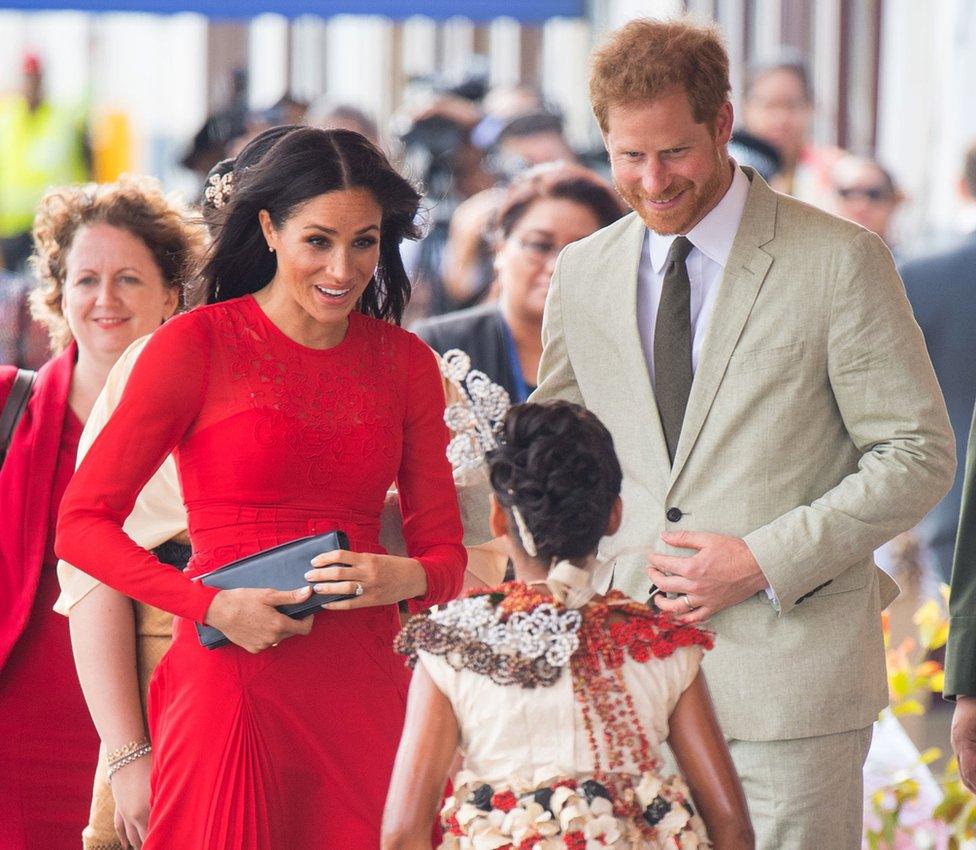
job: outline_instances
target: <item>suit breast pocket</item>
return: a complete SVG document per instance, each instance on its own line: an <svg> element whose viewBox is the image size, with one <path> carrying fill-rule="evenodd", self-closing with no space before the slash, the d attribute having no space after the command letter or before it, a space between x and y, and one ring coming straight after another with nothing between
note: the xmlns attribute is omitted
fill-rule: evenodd
<svg viewBox="0 0 976 850"><path fill-rule="evenodd" d="M740 351L735 351L729 361L727 374L738 374L762 370L780 368L802 359L804 346L802 340L790 344L767 348L756 348Z"/></svg>

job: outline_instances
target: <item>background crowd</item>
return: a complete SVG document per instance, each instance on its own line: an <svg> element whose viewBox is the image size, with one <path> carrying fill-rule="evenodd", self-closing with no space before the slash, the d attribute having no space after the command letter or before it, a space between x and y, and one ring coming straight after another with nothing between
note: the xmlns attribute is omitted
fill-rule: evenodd
<svg viewBox="0 0 976 850"><path fill-rule="evenodd" d="M296 123L357 130L386 149L426 191L421 217L425 238L404 248L405 261L415 289L404 322L438 350L461 346L518 400L528 396L541 347L541 315L551 266L561 247L609 223L624 210L608 186L609 171L603 151L573 148L564 129L563 114L530 85L489 88L483 75L453 86L427 81L424 91L382 128L359 106L323 98L311 103L287 96L264 111L247 110L246 75L239 71L230 103L213 113L185 148L179 162L198 177L197 201L202 200L206 175L217 162L240 151L249 140L272 124ZM976 394L976 378L971 367L976 341L968 331L973 309L970 299L973 248L961 214L958 233L946 232L933 241L905 231L903 211L912 203L897 183L893 170L866 151L847 151L811 141L816 93L804 58L792 50L749 68L730 151L740 164L754 166L775 188L861 224L884 239L898 262L917 318L925 333L957 435L966 433ZM0 361L36 369L49 356L44 331L30 316L27 298L33 282L27 264L37 203L48 188L93 177L91 149L84 117L45 98L43 63L36 54L23 56L21 89L0 98L0 321ZM961 487L961 471L952 492L919 530L920 558L932 579L948 582ZM976 144L958 164L955 190L963 213L976 200ZM508 196L505 189L528 169L553 163L574 167L564 171L541 169ZM961 470L965 445L957 442Z"/></svg>
<svg viewBox="0 0 976 850"><path fill-rule="evenodd" d="M129 345L175 312L199 302L201 291L171 256L200 259L207 238L203 221L219 206L236 158L281 124L355 130L379 145L424 192L417 220L423 238L403 246L404 267L414 291L402 322L438 352L459 347L518 403L534 390L542 346L542 316L549 284L560 250L620 218L628 209L612 187L605 152L571 142L564 115L533 85L489 86L482 74L453 85L430 79L385 126L353 101L287 95L266 110L248 109L246 74L237 72L231 96L186 143L178 165L194 176L196 194L187 201L168 196L152 178L130 177L80 188L96 176L88 121L75 110L47 99L42 56L31 52L21 58L21 87L0 97L0 363L36 370L49 361L34 390L50 396L51 420L36 424L49 461L31 520L19 529L38 543L28 558L35 580L18 611L23 622L0 623L0 674L8 690L0 707L0 737L28 741L16 728L41 669L52 698L28 753L5 748L2 767L29 764L37 769L36 798L18 805L39 805L56 793L76 822L90 802L90 782L72 802L70 782L48 769L67 750L94 762L99 737L92 726L62 721L87 716L72 662L66 621L53 610L59 593L53 549L53 518L75 461L84 422L114 365ZM812 142L812 125L817 93L803 55L786 50L748 68L730 150L737 163L754 167L775 189L849 219L880 235L895 257L942 389L956 436L958 471L951 491L918 527L885 546L877 557L911 596L892 616L895 632L908 630L911 609L931 598L940 602L939 584L949 582L960 507L966 443L976 401L976 232L945 233L932 244L906 229L903 212L912 203L890 167L865 150L849 151ZM919 747L947 744L948 715L935 699L927 725L909 728ZM976 143L958 163L959 206L976 203ZM129 709L136 725L141 723L138 682L154 664L137 654L119 661L130 672ZM167 637L169 625L148 608L122 627L146 637ZM145 533L146 547L185 545L185 517L176 517L166 529ZM84 334L86 320L120 325L111 347L98 349ZM4 513L3 546L25 546ZM62 614L91 590L87 588L58 604ZM86 695L102 686L81 681ZM117 729L119 741L134 736ZM146 815L132 811L132 824Z"/></svg>

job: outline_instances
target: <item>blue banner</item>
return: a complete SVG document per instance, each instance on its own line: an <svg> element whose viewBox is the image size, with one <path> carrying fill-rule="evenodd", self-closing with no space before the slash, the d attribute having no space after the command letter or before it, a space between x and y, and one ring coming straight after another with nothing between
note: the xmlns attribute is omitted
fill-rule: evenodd
<svg viewBox="0 0 976 850"><path fill-rule="evenodd" d="M552 17L582 17L585 13L585 0L443 0L60 0L0 0L0 6L6 9L31 10L66 9L91 12L142 12L160 14L195 12L214 18L248 18L269 12L294 17L310 14L325 18L344 14L377 15L398 19L419 15L439 19L461 16L478 21L485 21L500 17L512 17L524 23L540 23Z"/></svg>

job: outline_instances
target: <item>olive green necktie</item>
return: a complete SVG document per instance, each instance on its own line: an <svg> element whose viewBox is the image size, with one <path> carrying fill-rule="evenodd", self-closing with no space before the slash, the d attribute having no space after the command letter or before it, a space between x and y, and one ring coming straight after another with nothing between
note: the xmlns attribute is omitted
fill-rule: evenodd
<svg viewBox="0 0 976 850"><path fill-rule="evenodd" d="M673 463L693 380L692 359L692 337L690 307L690 283L685 260L694 246L686 237L680 236L674 240L669 251L663 282L662 294L656 320L653 350L656 400L670 458Z"/></svg>

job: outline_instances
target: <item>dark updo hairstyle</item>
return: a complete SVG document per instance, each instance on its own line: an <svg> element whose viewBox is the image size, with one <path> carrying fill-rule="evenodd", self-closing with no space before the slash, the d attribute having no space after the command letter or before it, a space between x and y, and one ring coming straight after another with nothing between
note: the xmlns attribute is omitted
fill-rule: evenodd
<svg viewBox="0 0 976 850"><path fill-rule="evenodd" d="M232 197L234 182L241 180L244 171L256 165L278 140L295 130L300 129L306 125L290 124L292 125L279 125L265 129L248 141L235 157L223 159L213 166L207 176L202 204L203 218L214 236L223 217L224 203ZM226 191L214 193L211 189L220 181L230 181ZM221 195L221 200L217 201L217 195Z"/></svg>
<svg viewBox="0 0 976 850"><path fill-rule="evenodd" d="M521 219L535 202L547 199L562 199L571 201L588 209L597 221L600 228L606 227L622 217L626 210L613 189L596 173L582 166L563 162L541 164L529 169L513 180L507 189L495 216L496 236L499 241L508 237Z"/></svg>
<svg viewBox="0 0 976 850"><path fill-rule="evenodd" d="M277 267L277 256L269 250L260 226L258 212L266 209L275 228L280 228L302 203L320 195L339 190L359 188L370 192L382 210L379 263L374 277L363 292L358 308L363 314L399 323L410 296L410 284L398 248L403 238L416 239L420 234L415 219L421 198L412 185L396 172L383 153L363 136L353 131L304 127L284 134L254 166L234 173L234 184L229 201L223 208L212 250L202 272L208 288L207 303L222 301L259 291L273 278Z"/></svg>
<svg viewBox="0 0 976 850"><path fill-rule="evenodd" d="M536 557L543 561L584 558L594 553L601 538L605 534L611 510L621 490L622 474L610 433L595 415L578 405L565 401L557 400L544 403L527 403L512 407L504 419L498 447L488 453L489 477L497 500L505 508L517 507L536 547ZM513 536L517 535L516 524L511 522Z"/></svg>

